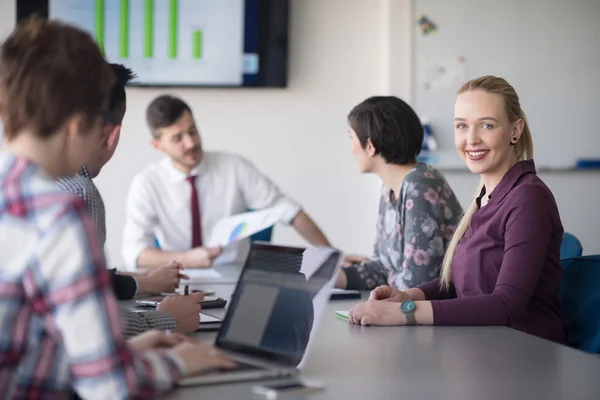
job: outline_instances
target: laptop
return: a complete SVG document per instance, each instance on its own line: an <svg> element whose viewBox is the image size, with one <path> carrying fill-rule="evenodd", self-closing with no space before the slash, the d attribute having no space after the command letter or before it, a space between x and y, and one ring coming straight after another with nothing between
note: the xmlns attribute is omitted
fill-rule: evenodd
<svg viewBox="0 0 600 400"><path fill-rule="evenodd" d="M251 247L239 280L230 300L228 308L215 342L216 347L237 362L237 368L232 370L214 370L196 377L185 378L179 381L180 386L198 385L291 377L299 373L309 352L329 299L334 282L341 265L341 252L335 249L318 247L302 248L279 246L256 242Z"/></svg>

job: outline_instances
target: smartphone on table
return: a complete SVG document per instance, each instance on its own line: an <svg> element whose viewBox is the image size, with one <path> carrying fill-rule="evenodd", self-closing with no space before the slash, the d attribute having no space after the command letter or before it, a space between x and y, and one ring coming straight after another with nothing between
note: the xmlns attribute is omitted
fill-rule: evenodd
<svg viewBox="0 0 600 400"><path fill-rule="evenodd" d="M288 395L306 394L320 391L325 389L325 385L320 382L301 379L295 379L291 381L287 380L270 384L258 385L253 387L253 393L264 396L268 399L272 399L283 398Z"/></svg>

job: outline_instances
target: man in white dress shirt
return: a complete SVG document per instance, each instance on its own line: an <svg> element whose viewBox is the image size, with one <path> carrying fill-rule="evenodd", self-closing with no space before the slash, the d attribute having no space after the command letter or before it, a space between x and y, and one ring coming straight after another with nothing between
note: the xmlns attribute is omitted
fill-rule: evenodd
<svg viewBox="0 0 600 400"><path fill-rule="evenodd" d="M204 246L214 226L222 218L252 210L259 210L282 204L286 209L280 222L292 225L310 244L329 247L329 243L319 228L297 203L282 194L276 185L258 171L249 161L238 155L220 152L208 152L203 150L199 133L190 108L182 99L166 95L157 98L147 108L147 121L153 137L151 145L168 156L143 170L134 177L126 203L126 219L123 236L122 253L126 265L129 269L161 267L174 260L182 264L184 268L205 268L217 263L239 262L245 257L249 244L248 240L243 240L228 246L223 250Z"/></svg>

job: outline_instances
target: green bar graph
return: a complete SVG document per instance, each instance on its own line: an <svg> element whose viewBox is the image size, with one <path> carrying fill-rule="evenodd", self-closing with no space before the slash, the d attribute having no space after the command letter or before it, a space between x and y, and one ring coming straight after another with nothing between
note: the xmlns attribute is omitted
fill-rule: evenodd
<svg viewBox="0 0 600 400"><path fill-rule="evenodd" d="M178 0L169 0L168 32L168 57L174 60L177 56L177 20L178 4Z"/></svg>
<svg viewBox="0 0 600 400"><path fill-rule="evenodd" d="M153 54L153 0L145 0L144 7L144 44L143 53L145 58L152 58Z"/></svg>
<svg viewBox="0 0 600 400"><path fill-rule="evenodd" d="M95 35L95 39L102 53L104 54L104 0L95 0L95 24L94 29Z"/></svg>
<svg viewBox="0 0 600 400"><path fill-rule="evenodd" d="M128 58L129 34L129 0L120 0L119 29L119 54L121 58Z"/></svg>
<svg viewBox="0 0 600 400"><path fill-rule="evenodd" d="M202 31L193 31L192 34L192 55L194 59L200 59L202 55Z"/></svg>

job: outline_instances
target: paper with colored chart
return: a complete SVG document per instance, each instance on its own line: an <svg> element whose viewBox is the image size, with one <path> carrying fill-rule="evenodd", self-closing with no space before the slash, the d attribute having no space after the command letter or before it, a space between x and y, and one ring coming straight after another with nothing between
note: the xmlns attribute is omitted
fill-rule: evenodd
<svg viewBox="0 0 600 400"><path fill-rule="evenodd" d="M273 226L282 218L285 212L285 206L281 205L259 211L250 212L231 216L218 221L212 232L212 235L208 245L211 246L219 246L224 247L230 244L249 237L256 233Z"/></svg>

